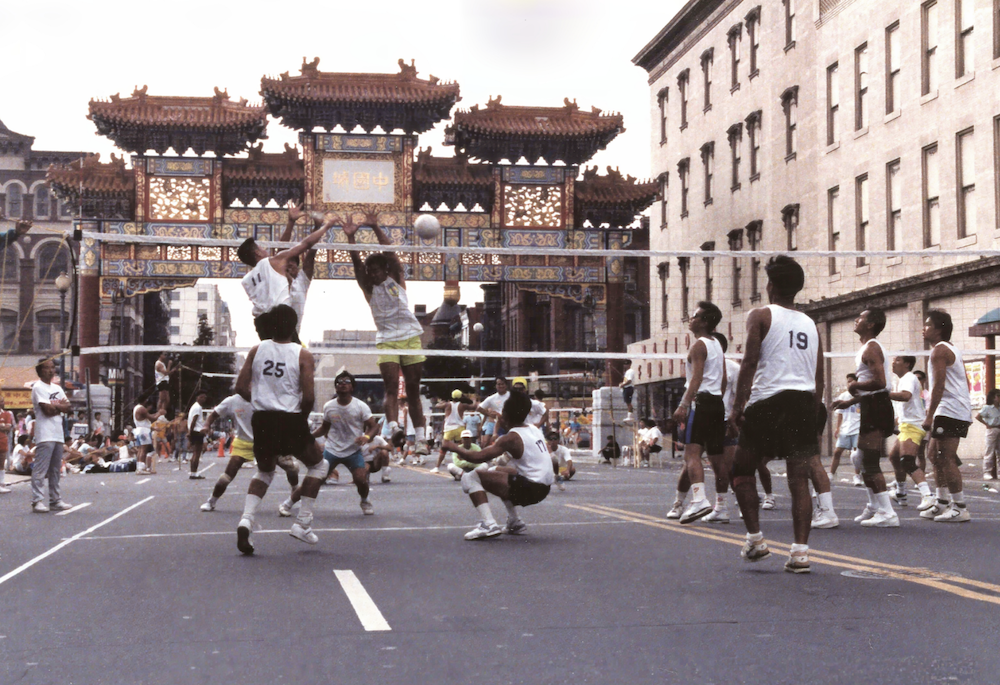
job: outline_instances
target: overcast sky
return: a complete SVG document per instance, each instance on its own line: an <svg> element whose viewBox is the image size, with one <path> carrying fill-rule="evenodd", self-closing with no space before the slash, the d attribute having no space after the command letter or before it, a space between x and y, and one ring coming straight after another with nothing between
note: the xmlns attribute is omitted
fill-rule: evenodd
<svg viewBox="0 0 1000 685"><path fill-rule="evenodd" d="M341 2L218 2L214 0L161 2L4 2L4 80L0 118L10 129L35 137L35 150L73 150L99 152L104 160L117 149L86 119L88 101L148 85L149 95L211 96L216 85L233 97L258 102L261 75L297 74L303 58L320 57L322 71L397 73L397 59L414 60L420 76L460 82L462 99L457 108L466 109L499 94L508 105L561 106L566 96L587 110L592 106L623 113L627 131L591 160L603 170L609 165L640 178L650 177L649 91L645 73L630 60L682 6L681 0L383 0L377 3ZM320 340L324 328L373 329L372 318L354 282L318 281L311 290L305 317L304 340ZM255 343L249 304L237 280L218 281L231 308L240 345ZM264 151L281 151L285 142L295 144L297 133L270 119ZM441 304L443 283L411 283L411 303ZM435 154L453 154L442 145L444 123L419 138L421 147L433 146ZM471 305L483 298L477 284L463 284L462 303ZM330 301L336 301L337 317L329 317Z"/></svg>

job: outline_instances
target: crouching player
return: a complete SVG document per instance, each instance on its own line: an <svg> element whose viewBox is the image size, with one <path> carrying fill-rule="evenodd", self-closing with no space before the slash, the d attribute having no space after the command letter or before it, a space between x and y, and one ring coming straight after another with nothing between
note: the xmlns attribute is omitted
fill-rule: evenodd
<svg viewBox="0 0 1000 685"><path fill-rule="evenodd" d="M532 406L527 394L513 390L502 408L501 417L510 431L479 452L467 449L450 441L444 443L444 448L454 452L463 460L473 463L483 463L507 453L511 458L509 466L487 471L476 469L462 475L462 490L468 494L480 517L479 525L464 535L467 541L494 537L504 533L515 535L524 535L528 527L519 517L516 507L536 504L546 498L554 481L552 464L542 432L536 426L524 424ZM506 526L502 529L494 518L489 506L487 493L491 493L502 499L508 513Z"/></svg>

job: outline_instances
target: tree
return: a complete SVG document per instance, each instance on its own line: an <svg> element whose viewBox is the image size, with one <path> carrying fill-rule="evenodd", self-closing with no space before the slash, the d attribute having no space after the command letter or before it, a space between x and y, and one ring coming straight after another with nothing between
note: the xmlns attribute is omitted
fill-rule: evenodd
<svg viewBox="0 0 1000 685"><path fill-rule="evenodd" d="M228 377L214 377L202 375L208 373L231 374L235 372L235 356L231 354L185 352L180 355L182 369L180 373L180 394L178 406L185 410L193 402L195 389L207 391L210 404L215 405L230 394L235 380ZM212 346L216 335L208 322L207 315L201 313L198 324L198 335L194 342L195 346Z"/></svg>

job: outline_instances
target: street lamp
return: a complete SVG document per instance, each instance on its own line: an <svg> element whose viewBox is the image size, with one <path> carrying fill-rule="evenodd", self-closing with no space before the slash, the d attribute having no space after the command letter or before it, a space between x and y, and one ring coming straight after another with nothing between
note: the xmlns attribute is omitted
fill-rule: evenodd
<svg viewBox="0 0 1000 685"><path fill-rule="evenodd" d="M72 279L65 272L61 272L55 279L55 283L60 295L60 348L63 352L66 348L65 313L65 303L66 295L72 284ZM65 373L65 354L60 354L60 376L64 389L66 384Z"/></svg>
<svg viewBox="0 0 1000 685"><path fill-rule="evenodd" d="M476 322L473 326L473 330L477 335L479 339L479 345L481 354L484 351L485 336L483 335L485 328L481 322ZM484 365L484 358L482 354L479 358L479 365L480 387L483 383Z"/></svg>

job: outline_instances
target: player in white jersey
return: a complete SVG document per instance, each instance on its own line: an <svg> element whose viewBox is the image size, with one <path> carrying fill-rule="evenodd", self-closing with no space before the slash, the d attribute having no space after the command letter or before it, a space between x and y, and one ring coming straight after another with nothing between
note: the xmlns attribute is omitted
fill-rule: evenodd
<svg viewBox="0 0 1000 685"><path fill-rule="evenodd" d="M922 428L930 434L928 453L934 467L937 495L935 504L920 512L920 516L938 522L967 522L971 518L964 500L962 476L959 467L961 463L957 455L960 440L966 437L972 421L971 402L968 383L961 352L950 343L954 325L950 315L942 310L932 310L927 313L923 330L924 341L933 345L930 361L931 394Z"/></svg>
<svg viewBox="0 0 1000 685"><path fill-rule="evenodd" d="M240 261L252 268L242 280L242 284L253 306L252 312L256 329L261 340L273 339L270 312L279 304L292 305L291 280L288 267L291 261L306 253L319 243L337 218L331 217L299 243L272 256L265 249L258 246L253 238L246 239L238 248L237 255ZM294 205L289 211L290 221L293 212L299 212L296 218L302 214ZM298 335L293 333L293 341L298 342Z"/></svg>
<svg viewBox="0 0 1000 685"><path fill-rule="evenodd" d="M188 432L187 439L191 446L192 454L189 466L189 479L196 480L205 479L204 475L198 473L201 456L203 452L205 435L201 431L204 425L205 414L204 408L208 400L207 392L201 390L196 393L195 401L188 410L187 423Z"/></svg>
<svg viewBox="0 0 1000 685"><path fill-rule="evenodd" d="M156 454L151 452L152 442L152 423L163 415L162 411L151 413L143 403L138 403L133 409L133 424L135 429L133 434L138 447L137 456L137 471L143 471L149 474L156 474Z"/></svg>
<svg viewBox="0 0 1000 685"><path fill-rule="evenodd" d="M808 544L811 522L811 503L808 486L814 460L818 460L817 418L823 389L822 350L816 325L808 316L793 309L795 297L804 284L804 271L791 257L781 255L770 259L765 269L768 277L766 289L770 305L753 309L748 315L745 351L730 419L731 431L739 429L740 435L732 472L732 484L748 533L741 555L746 561L757 561L771 555L759 526L759 500L754 474L760 461L786 459L789 490L791 494L794 540L785 569L794 573L809 573Z"/></svg>
<svg viewBox="0 0 1000 685"><path fill-rule="evenodd" d="M860 409L855 403L835 410L836 420L834 431L837 440L831 463L830 472L831 476L835 476L843 454L847 453L855 472L853 479L853 485L860 487L864 485L861 475L860 462L860 451L854 458L857 450L858 434L860 427ZM853 396L846 390L837 397L838 401L849 401ZM846 383L858 380L856 374L849 372L846 376Z"/></svg>
<svg viewBox="0 0 1000 685"><path fill-rule="evenodd" d="M161 352L154 365L154 377L158 394L157 410L161 415L165 415L169 412L170 404L169 381L171 375L178 369L180 365L179 361L175 361L169 360L166 352Z"/></svg>
<svg viewBox="0 0 1000 685"><path fill-rule="evenodd" d="M860 409L858 448L861 452L862 477L867 490L869 503L855 521L866 527L899 527L898 515L894 512L880 464L886 439L892 432L894 424L893 408L889 396L891 385L885 366L886 359L883 347L876 337L885 327L885 313L877 307L869 307L856 318L853 329L863 343L855 358L857 380L848 383L847 391L852 395L851 400L839 400L833 403L833 408L841 409L857 403Z"/></svg>
<svg viewBox="0 0 1000 685"><path fill-rule="evenodd" d="M476 540L494 537L503 533L518 535L526 533L527 526L520 518L516 507L535 504L545 499L555 479L544 436L538 428L524 423L531 408L530 398L524 392L512 391L503 406L501 417L509 428L509 432L481 451L468 450L450 441L445 441L445 448L456 453L463 460L473 463L485 463L507 452L511 458L509 465L492 470L475 469L462 475L462 488L469 496L480 517L479 525L464 535L466 540ZM494 518L489 506L487 492L500 497L508 512L507 524L501 529Z"/></svg>
<svg viewBox="0 0 1000 685"><path fill-rule="evenodd" d="M363 262L358 251L350 251L356 279L370 306L376 327L376 348L386 350L377 360L385 389L384 399L387 422L383 429L383 436L392 438L393 443L400 447L398 388L401 373L403 378L409 415L415 427L415 453L422 456L429 454L420 390L420 384L425 356L406 352L420 349L423 328L409 307L403 266L394 252L375 252ZM378 224L376 212L365 216L365 225L370 226L380 245L391 245L392 241ZM355 244L358 226L349 220L342 226L349 244Z"/></svg>
<svg viewBox="0 0 1000 685"><path fill-rule="evenodd" d="M552 431L546 435L546 445L552 460L552 467L556 478L557 488L561 491L565 489L562 481L568 481L575 475L576 470L573 464L572 455L568 448L560 444L560 437L558 431ZM609 440L613 438L613 436L609 436Z"/></svg>
<svg viewBox="0 0 1000 685"><path fill-rule="evenodd" d="M465 428L463 420L465 412L473 407L474 403L466 398L460 389L452 390L451 400L447 402L440 402L433 408L445 410L442 438L444 440L457 441L461 439L461 434ZM436 465L429 472L438 473L447 453L445 449L441 447Z"/></svg>
<svg viewBox="0 0 1000 685"><path fill-rule="evenodd" d="M715 474L717 501L723 500L729 486L729 467L723 463L724 441L726 430L723 396L727 386L727 372L723 349L720 343L712 334L722 318L720 309L709 301L699 302L696 310L689 320L689 330L697 337L689 349L685 365L686 382L684 395L672 418L682 427L685 464L679 478L674 505L668 515L671 519L681 509L686 490L682 489L689 483L692 494L692 503L679 518L681 524L691 523L713 512L713 505L706 496L701 454L706 451Z"/></svg>
<svg viewBox="0 0 1000 685"><path fill-rule="evenodd" d="M289 283L290 306L295 310L298 318L297 330L301 330L307 298L307 294L313 278L316 252L315 248L311 248L302 255L294 257L288 261L287 272ZM280 242L291 242L293 235L294 227L298 219L306 215L301 209L301 206L292 204L288 211L288 219L285 230L279 238ZM313 230L319 229L322 224L322 219L313 215Z"/></svg>
<svg viewBox="0 0 1000 685"><path fill-rule="evenodd" d="M499 421L503 407L509 395L508 383L506 378L498 375L495 379L495 392L477 404L476 408L485 415L487 421L483 424L482 445L487 446L498 437L502 436L505 430Z"/></svg>
<svg viewBox="0 0 1000 685"><path fill-rule="evenodd" d="M892 497L899 506L907 506L906 477L910 476L921 492L922 498L920 505L926 509L933 505L934 499L924 473L917 462L920 446L927 435L921 425L926 414L926 410L921 394L921 383L913 371L916 361L915 356L896 356L892 363L892 371L898 378L894 391L889 394L897 414L898 426L898 437L890 452L889 458L895 472L896 484Z"/></svg>
<svg viewBox="0 0 1000 685"><path fill-rule="evenodd" d="M273 339L264 341L250 351L237 379L236 392L252 403L254 411L251 422L257 471L250 483L243 514L237 529L237 547L245 555L253 554L254 548L251 538L256 511L274 476L274 468L279 456L290 455L302 461L308 470L301 487L302 496L299 515L290 533L300 540L310 541L312 510L327 468L308 427L308 416L314 405L314 376L315 364L312 354L298 343L292 343L297 317L291 306L281 304L272 309Z"/></svg>
<svg viewBox="0 0 1000 685"><path fill-rule="evenodd" d="M204 512L214 511L218 501L246 462L253 461L253 440L252 417L254 412L252 404L238 394L233 394L218 404L209 414L201 431L206 436L210 435L213 423L219 418L231 420L235 427L235 433L230 452L230 457L223 474L219 477L207 502L201 505L200 510ZM284 470L290 486L293 491L298 484L299 478L298 468L293 459L285 454L277 458L277 465Z"/></svg>

